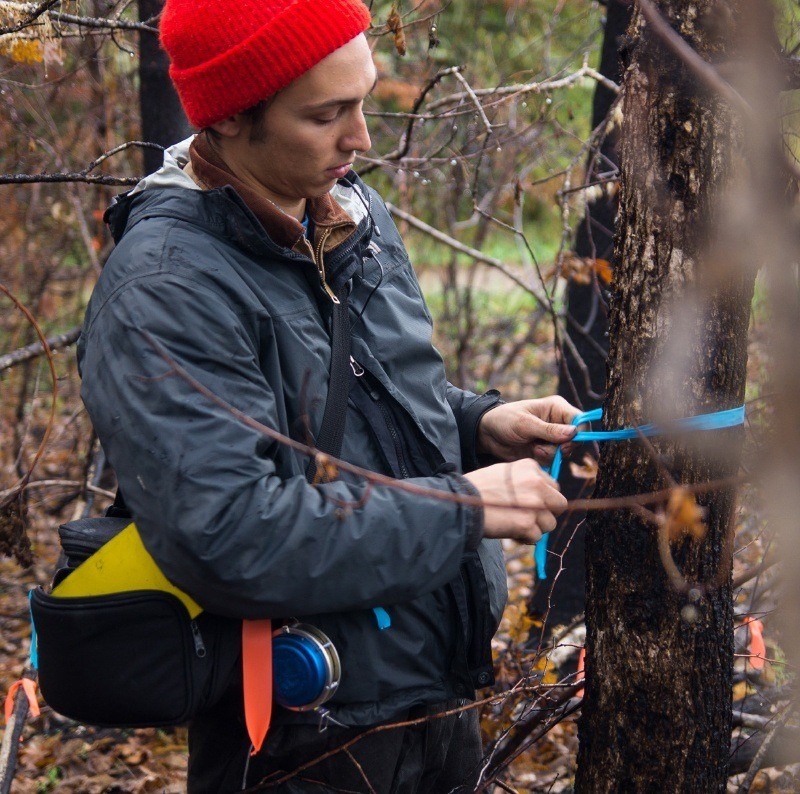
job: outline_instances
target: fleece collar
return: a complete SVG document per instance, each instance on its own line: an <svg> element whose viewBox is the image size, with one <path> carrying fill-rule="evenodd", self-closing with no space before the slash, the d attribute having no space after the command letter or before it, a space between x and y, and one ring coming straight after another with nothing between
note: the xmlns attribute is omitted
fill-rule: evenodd
<svg viewBox="0 0 800 794"><path fill-rule="evenodd" d="M251 202L242 190L254 193L244 186L243 190L233 183L230 173L224 163L208 161L214 172L200 164L195 152L198 148L202 157L207 151L200 140L203 135L194 135L165 150L163 166L143 179L125 196L130 198L147 191L169 188L179 188L201 191L232 184L250 210L254 213L275 243L291 248L303 232L301 223L281 212L275 225L272 218L255 210L259 202ZM309 201L309 214L315 226L320 230L335 227L327 239L325 248L329 249L340 243L368 215L368 200L360 184L342 179L323 198ZM207 187L200 184L191 177L192 170ZM286 218L296 223L296 227L286 223ZM344 236L339 232L340 227L345 231ZM347 226L336 226L349 222ZM209 179L217 184L208 183ZM276 213L281 211L271 208Z"/></svg>

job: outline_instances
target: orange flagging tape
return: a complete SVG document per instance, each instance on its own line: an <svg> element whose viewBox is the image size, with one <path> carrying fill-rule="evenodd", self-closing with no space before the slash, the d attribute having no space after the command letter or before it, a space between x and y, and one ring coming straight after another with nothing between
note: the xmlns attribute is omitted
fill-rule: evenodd
<svg viewBox="0 0 800 794"><path fill-rule="evenodd" d="M31 715L36 718L41 714L36 695L37 683L29 678L23 677L12 684L8 691L5 702L5 722L8 723L13 713L15 704L15 699L17 691L22 688L28 700Z"/></svg>
<svg viewBox="0 0 800 794"><path fill-rule="evenodd" d="M586 652L585 647L582 647L579 654L578 663L576 673L576 683L583 682L585 678L585 667L584 669ZM584 695L584 689L582 688L575 693L575 697L582 698Z"/></svg>
<svg viewBox="0 0 800 794"><path fill-rule="evenodd" d="M243 620L242 632L243 685L245 718L248 734L253 748L252 755L256 754L261 748L270 726L272 703L272 632L270 620Z"/></svg>
<svg viewBox="0 0 800 794"><path fill-rule="evenodd" d="M763 622L752 617L745 618L744 625L747 626L749 634L748 655L750 664L754 670L759 670L763 669L765 664L766 650L765 642L763 636Z"/></svg>

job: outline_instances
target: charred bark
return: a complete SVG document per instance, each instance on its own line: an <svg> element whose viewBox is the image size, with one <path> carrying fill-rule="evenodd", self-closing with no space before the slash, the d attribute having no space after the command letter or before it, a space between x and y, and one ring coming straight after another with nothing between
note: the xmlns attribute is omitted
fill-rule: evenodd
<svg viewBox="0 0 800 794"><path fill-rule="evenodd" d="M141 32L139 72L140 82L140 106L143 140L167 147L187 137L192 131L184 113L177 94L168 75L169 62L166 53L160 48L157 36L148 32ZM139 20L144 21L157 16L163 8L164 0L138 0ZM143 153L145 173L149 174L161 166L164 157L158 150L144 148Z"/></svg>
<svg viewBox="0 0 800 794"><path fill-rule="evenodd" d="M588 372L591 388L587 390L584 376L570 346L563 347L564 364L559 379L558 393L570 402L587 410L601 406L605 385L607 338L607 284L595 274L592 285L569 281L566 293L566 312L582 329L582 333L570 324L565 329ZM584 610L585 593L583 512L567 512L549 539L549 549L556 554L548 555L546 581L538 583L532 601L532 613L542 615L548 614L548 626L566 623ZM612 182L601 195L587 202L586 213L576 232L575 252L578 257L612 261L614 228L617 206L616 189ZM619 128L609 116L617 94L599 82L595 89L591 123L594 130L606 123L599 151L590 153L587 164L587 184L614 170L618 162L617 146ZM599 71L616 83L620 83L623 69L624 35L630 23L633 5L622 0L609 0L605 24ZM587 497L587 481L572 477L568 465L563 471L560 480L563 494L569 499ZM563 570L557 575L561 563L555 555L563 555Z"/></svg>
<svg viewBox="0 0 800 794"><path fill-rule="evenodd" d="M734 119L722 99L701 87L695 75L652 33L637 9L631 27L631 63L626 72L622 94L621 187L610 320L610 347L604 424L610 429L731 408L743 403L747 355L747 332L754 277L718 255L714 232L737 144ZM586 521L587 623L586 695L579 727L580 743L576 791L724 792L731 730L731 685L733 654L730 541L734 489L726 486L697 498L706 513L703 539L681 536L671 546L672 557L691 587L676 587L659 556L657 525L629 509L593 514ZM659 437L649 446L637 440L603 447L595 496L607 497L654 491L676 483L697 483L732 478L739 468L741 429L695 434L692 438ZM659 5L674 30L708 61L722 59L738 9L705 0L667 0Z"/></svg>

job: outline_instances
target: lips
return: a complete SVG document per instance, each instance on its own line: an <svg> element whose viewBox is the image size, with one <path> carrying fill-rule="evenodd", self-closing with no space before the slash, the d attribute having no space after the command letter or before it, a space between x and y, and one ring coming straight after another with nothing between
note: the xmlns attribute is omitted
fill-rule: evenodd
<svg viewBox="0 0 800 794"><path fill-rule="evenodd" d="M326 173L330 175L333 178L339 179L343 177L348 173L352 166L352 163L348 163L350 162L326 170Z"/></svg>

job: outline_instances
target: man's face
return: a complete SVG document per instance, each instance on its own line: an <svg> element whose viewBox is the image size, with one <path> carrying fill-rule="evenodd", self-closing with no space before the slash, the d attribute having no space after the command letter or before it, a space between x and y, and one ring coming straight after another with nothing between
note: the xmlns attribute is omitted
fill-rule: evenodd
<svg viewBox="0 0 800 794"><path fill-rule="evenodd" d="M362 109L363 101L375 86L377 74L366 38L363 33L321 61L274 97L265 113L261 129L252 141L250 122L242 120L239 134L224 141L225 155L232 155L237 167L275 196L279 203L324 195L350 168L357 152L367 151L371 145Z"/></svg>

